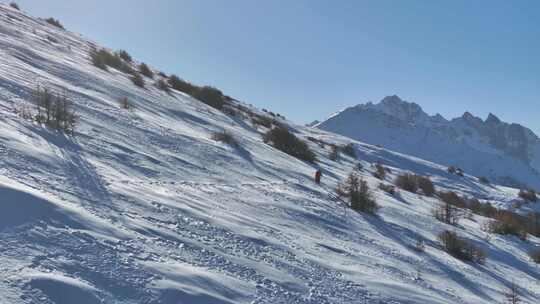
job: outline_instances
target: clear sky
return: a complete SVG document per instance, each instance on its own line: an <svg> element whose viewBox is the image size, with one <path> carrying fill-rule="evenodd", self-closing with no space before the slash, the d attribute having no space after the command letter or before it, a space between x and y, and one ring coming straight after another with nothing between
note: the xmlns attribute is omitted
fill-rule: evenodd
<svg viewBox="0 0 540 304"><path fill-rule="evenodd" d="M522 123L540 134L540 1L534 0L474 0L418 0L328 1L308 0L106 0L17 0L21 8L35 16L57 18L69 29L111 48L128 50L132 56L168 73L174 73L197 84L209 84L220 88L227 94L262 108L268 108L300 123L323 118L344 107L368 101L378 101L387 95L397 94L404 99L418 103L430 114L440 113L449 119L468 111L483 118L491 111L504 121Z"/></svg>

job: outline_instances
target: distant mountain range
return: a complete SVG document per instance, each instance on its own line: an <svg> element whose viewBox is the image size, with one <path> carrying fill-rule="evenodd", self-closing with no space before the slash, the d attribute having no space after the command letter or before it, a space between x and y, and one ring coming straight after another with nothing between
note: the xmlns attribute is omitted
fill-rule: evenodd
<svg viewBox="0 0 540 304"><path fill-rule="evenodd" d="M540 189L540 139L533 131L519 124L503 122L492 113L484 120L466 111L461 117L448 120L439 114L431 116L424 112L418 104L405 101L395 95L385 97L379 104L367 103L347 108L334 114L324 121L313 124L314 127L333 132L369 143L443 164L458 166L470 174L484 177L505 185Z"/></svg>

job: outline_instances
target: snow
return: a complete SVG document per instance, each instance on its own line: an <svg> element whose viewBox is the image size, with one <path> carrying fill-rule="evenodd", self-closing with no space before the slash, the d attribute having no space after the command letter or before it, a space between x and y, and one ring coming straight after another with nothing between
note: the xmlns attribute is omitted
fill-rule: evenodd
<svg viewBox="0 0 540 304"><path fill-rule="evenodd" d="M514 237L492 236L489 242L480 227L486 219L475 215L454 228L434 220L431 213L438 200L402 191L396 198L376 190L379 180L372 177L372 163L381 162L393 170L385 179L388 184L399 172L410 171L431 176L438 189L454 190L508 209L516 199L518 189L483 185L470 175L461 178L447 173L445 166L353 140L335 134L287 122L300 138L312 137L339 145L354 142L364 170L361 174L368 182L381 208L378 218L345 210L330 192L359 162L343 155L337 163L326 158L330 150L308 141L320 160L317 165L301 162L263 143L260 130L245 119L230 117L176 90L167 94L153 87L149 78L146 90L135 87L126 75L112 69L108 73L91 66L87 53L94 43L1 4L0 9L0 221L0 302L17 304L40 303L491 303L502 301L502 294L512 282L518 283L524 303L538 303L540 274L526 254L540 242L535 236L524 242ZM80 124L73 138L16 116L14 110L28 101L36 82L68 91L80 114ZM486 265L475 265L456 260L441 250L436 235L444 229L454 230L488 252ZM213 132L227 130L240 142L237 149L211 139ZM134 103L134 111L121 110L116 101L126 95ZM312 175L319 166L323 172L323 186L313 184ZM426 250L422 254L412 248L418 238L425 240ZM56 44L46 39L47 34L58 40Z"/></svg>
<svg viewBox="0 0 540 304"><path fill-rule="evenodd" d="M96 291L94 287L85 282L80 281L76 279L64 276L62 274L48 273L36 273L23 274L29 281L30 286L42 291L47 297L55 303L60 304L80 303L83 304L98 304L102 302L94 295Z"/></svg>

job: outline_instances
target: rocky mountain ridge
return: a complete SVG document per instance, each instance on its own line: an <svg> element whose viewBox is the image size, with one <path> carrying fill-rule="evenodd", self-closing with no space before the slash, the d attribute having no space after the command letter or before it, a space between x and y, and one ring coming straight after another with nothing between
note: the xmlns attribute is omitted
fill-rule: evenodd
<svg viewBox="0 0 540 304"><path fill-rule="evenodd" d="M503 122L491 112L485 120L466 112L460 117L448 120L439 114L430 116L416 103L405 101L394 95L386 97L376 104L370 102L348 108L333 115L326 120L314 126L373 144L383 145L391 149L445 164L461 166L472 174L479 176L485 176L508 185L515 186L540 188L540 140L534 132L520 124Z"/></svg>

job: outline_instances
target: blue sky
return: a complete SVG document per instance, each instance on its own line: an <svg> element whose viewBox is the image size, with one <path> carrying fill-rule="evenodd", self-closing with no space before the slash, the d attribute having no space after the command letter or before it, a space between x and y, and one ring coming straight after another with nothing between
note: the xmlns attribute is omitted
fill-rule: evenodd
<svg viewBox="0 0 540 304"><path fill-rule="evenodd" d="M451 1L429 0L385 1L251 0L196 0L190 1L168 0L101 0L83 1L61 0L18 0L22 9L36 16L58 18L68 28L111 48L128 50L133 57L198 84L211 84L221 89L227 94L260 107L270 109L300 123L323 118L344 107L368 101L378 101L387 95L397 94L404 99L418 103L430 114L439 113L448 118L458 116L467 110L484 119L490 111L505 121L522 123L540 134L540 1L517 0L513 1Z"/></svg>

